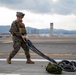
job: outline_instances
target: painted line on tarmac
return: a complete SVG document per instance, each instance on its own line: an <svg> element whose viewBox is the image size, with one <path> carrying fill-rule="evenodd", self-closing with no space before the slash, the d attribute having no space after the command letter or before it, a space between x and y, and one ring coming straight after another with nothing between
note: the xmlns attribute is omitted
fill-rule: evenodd
<svg viewBox="0 0 76 75"><path fill-rule="evenodd" d="M4 74L7 75L22 75L20 74Z"/></svg>
<svg viewBox="0 0 76 75"><path fill-rule="evenodd" d="M21 75L19 74L10 74L0 73L0 75Z"/></svg>
<svg viewBox="0 0 76 75"><path fill-rule="evenodd" d="M48 60L44 59L31 59L31 60L39 62L50 62ZM26 59L13 59L10 61L26 61ZM58 59L60 60L56 59L54 60L58 62L64 60L62 59ZM6 61L8 59L0 59L0 61ZM69 61L75 61L76 63L76 60L72 60L66 59Z"/></svg>
<svg viewBox="0 0 76 75"><path fill-rule="evenodd" d="M14 41L3 41L5 42L1 42L4 44L12 43Z"/></svg>
<svg viewBox="0 0 76 75"><path fill-rule="evenodd" d="M76 58L76 54L64 53L59 53L61 54L55 53L47 53L44 55L51 56L60 56L62 57L65 56L63 57L67 56L67 57L71 56L75 56ZM10 53L7 52L0 52L0 56L6 56ZM39 56L39 55L33 52L30 52L30 55L33 56ZM18 53L17 56L20 57L18 56L22 56L26 55L22 52L20 53Z"/></svg>

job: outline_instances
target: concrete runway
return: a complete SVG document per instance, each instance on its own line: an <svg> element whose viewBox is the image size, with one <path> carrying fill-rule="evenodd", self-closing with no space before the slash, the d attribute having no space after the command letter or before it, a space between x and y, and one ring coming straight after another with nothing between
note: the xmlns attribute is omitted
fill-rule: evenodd
<svg viewBox="0 0 76 75"><path fill-rule="evenodd" d="M50 74L46 72L45 67L48 63L49 61L46 60L34 53L35 52L30 51L31 57L35 62L35 64L26 64L25 60L26 62L25 56L23 52L22 47L20 50L17 55L16 55L12 61L12 64L11 65L7 64L6 59L9 53L13 50L12 46L13 44L12 42L4 41L0 41L0 73L1 73L0 75L13 75L11 74L18 75L32 75L30 74L37 75L48 75ZM55 40L49 41L50 40L43 41L45 40L39 41L40 40L36 41L32 41L33 43L36 47L37 48L42 52L48 56L56 60L64 60L62 59L72 60L76 61L76 40L65 40L61 41L63 40L59 40L53 41ZM65 72L63 71L62 75L76 75L76 72ZM22 61L18 60L20 61L13 60L15 59L23 59ZM45 61L40 61L43 60ZM3 59L5 60L2 60ZM38 60L35 60L36 59Z"/></svg>
<svg viewBox="0 0 76 75"><path fill-rule="evenodd" d="M39 40L37 41L32 41L36 48L38 49L45 54L55 59L71 59L76 60L75 56L76 58L76 40L68 40L64 41L66 40L62 41L61 40L59 41L60 40L56 41L47 41L49 40L45 41L44 40L40 41ZM1 41L0 44L0 57L4 58L8 56L7 55L14 49L12 47L13 43L11 42L5 41ZM25 58L23 49L21 48L17 55L15 56L18 58ZM32 55L32 58L42 58L36 54L30 50L30 54Z"/></svg>

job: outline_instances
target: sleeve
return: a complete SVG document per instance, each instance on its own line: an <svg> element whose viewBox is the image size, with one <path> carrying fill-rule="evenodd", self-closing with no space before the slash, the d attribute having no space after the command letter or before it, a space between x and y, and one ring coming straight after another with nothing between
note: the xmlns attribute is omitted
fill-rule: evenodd
<svg viewBox="0 0 76 75"><path fill-rule="evenodd" d="M13 33L14 34L19 37L21 37L21 34L18 29L16 25L17 24L13 22L11 26L11 29Z"/></svg>

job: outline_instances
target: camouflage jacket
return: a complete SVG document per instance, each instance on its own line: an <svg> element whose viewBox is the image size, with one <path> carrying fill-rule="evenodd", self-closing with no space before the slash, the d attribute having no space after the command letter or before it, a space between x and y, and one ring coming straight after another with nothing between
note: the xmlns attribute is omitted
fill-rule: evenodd
<svg viewBox="0 0 76 75"><path fill-rule="evenodd" d="M13 41L22 41L21 36L22 35L26 35L26 33L27 35L25 26L22 22L18 23L17 21L13 21L13 24L12 22L11 27L9 31L12 35Z"/></svg>

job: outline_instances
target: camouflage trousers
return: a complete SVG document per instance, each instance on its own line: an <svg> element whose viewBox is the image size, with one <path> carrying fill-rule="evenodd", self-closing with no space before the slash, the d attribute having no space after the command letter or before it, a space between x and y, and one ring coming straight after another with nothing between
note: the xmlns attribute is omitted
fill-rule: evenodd
<svg viewBox="0 0 76 75"><path fill-rule="evenodd" d="M20 49L20 47L22 47L26 56L27 59L31 58L30 57L29 50L25 43L23 42L25 41L18 42L20 41L14 41L13 48L15 49L10 53L9 57L10 55L10 58L13 58L17 53Z"/></svg>

